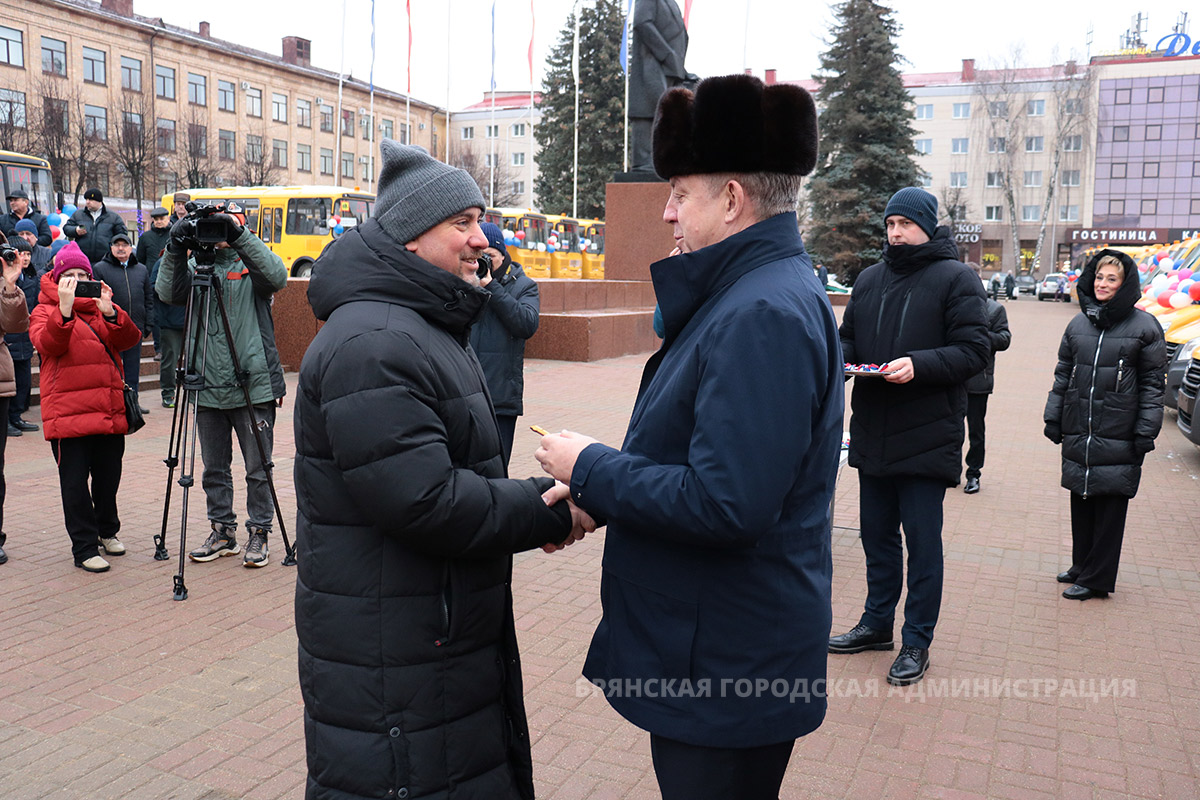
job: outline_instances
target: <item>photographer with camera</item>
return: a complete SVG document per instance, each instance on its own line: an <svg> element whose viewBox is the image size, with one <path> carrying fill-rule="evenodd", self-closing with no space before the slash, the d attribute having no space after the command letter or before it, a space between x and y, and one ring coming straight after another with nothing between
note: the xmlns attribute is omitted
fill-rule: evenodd
<svg viewBox="0 0 1200 800"><path fill-rule="evenodd" d="M190 363L185 366L203 370L204 388L198 392L196 426L204 469L202 479L212 531L203 545L188 554L191 561L206 562L243 552L236 538L237 527L231 469L232 434L236 433L246 469L247 509L247 538L243 566L260 568L268 563L268 537L274 521L274 507L265 463L270 462L276 409L285 394L283 372L275 343L271 306L272 295L287 285L286 265L252 231L244 228L244 218L233 206L224 214L211 207L191 208L189 215L172 225L170 241L160 262L154 290L163 302L173 305L186 305L192 292L193 276L199 271L210 272L224 299L232 339L254 409L251 420L228 344L220 306L213 302L205 319L195 306L183 339L204 354L204 364ZM254 426L259 430L265 451L265 462L254 441Z"/></svg>
<svg viewBox="0 0 1200 800"><path fill-rule="evenodd" d="M22 260L15 249L8 244L4 235L0 232L0 267L2 278L0 285L0 333L14 333L26 331L30 322L24 295L17 284L21 271ZM6 412L9 404L16 391L13 363L7 345L0 340L0 411ZM8 556L4 549L6 535L3 530L3 507L6 489L3 471L7 437L0 436L0 564L7 563Z"/></svg>
<svg viewBox="0 0 1200 800"><path fill-rule="evenodd" d="M140 332L125 311L112 303L112 288L94 280L91 264L76 243L69 243L54 256L52 271L42 276L39 303L30 317L30 337L40 356L40 389L44 432L58 466L65 523L71 542L75 565L89 572L105 572L111 567L99 552L112 556L124 555L126 549L117 537L120 527L117 502L128 423L125 415L123 374L117 365L117 354L140 341Z"/></svg>
<svg viewBox="0 0 1200 800"><path fill-rule="evenodd" d="M20 332L5 332L3 338L13 361L13 378L15 386L15 393L8 404L7 437L19 437L25 432L39 431L39 425L24 420L21 415L28 410L31 389L33 348L26 325ZM16 251L17 265L20 269L14 285L25 295L27 311L31 312L37 304L40 273L35 270L31 260L35 250L49 250L30 243L31 236L27 233L22 233L10 239L10 246ZM27 225L28 221L23 221L18 225Z"/></svg>

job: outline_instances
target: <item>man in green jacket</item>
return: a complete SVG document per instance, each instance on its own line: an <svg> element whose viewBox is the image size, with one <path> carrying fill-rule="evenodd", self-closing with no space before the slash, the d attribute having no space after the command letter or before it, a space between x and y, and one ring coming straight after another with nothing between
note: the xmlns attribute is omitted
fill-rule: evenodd
<svg viewBox="0 0 1200 800"><path fill-rule="evenodd" d="M243 562L245 567L262 567L268 563L267 538L273 524L274 506L265 465L271 458L276 409L285 393L283 373L275 342L271 309L271 296L286 286L287 272L284 263L251 231L243 228L244 218L238 213L213 215L225 224L225 241L215 245L214 287L219 286L231 327L237 358L246 380L254 413L249 415L227 343L214 289L206 319L202 304L195 304L185 334L185 349L192 344L188 370L201 371L204 382L198 395L196 423L204 469L202 479L212 531L203 545L188 554L193 561L206 562L243 552L236 538L237 518L233 508L232 457L232 433L236 433L246 469L248 537ZM159 266L154 289L163 303L185 305L191 292L197 260L187 252L197 248L195 221L185 218L172 226L171 237ZM259 429L265 452L265 461L258 451L252 426ZM204 364L199 363L199 353L205 353Z"/></svg>

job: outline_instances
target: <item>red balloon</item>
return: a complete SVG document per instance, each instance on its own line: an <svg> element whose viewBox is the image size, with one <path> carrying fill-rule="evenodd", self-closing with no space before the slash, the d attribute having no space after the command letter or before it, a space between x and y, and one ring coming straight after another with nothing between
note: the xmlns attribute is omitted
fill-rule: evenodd
<svg viewBox="0 0 1200 800"><path fill-rule="evenodd" d="M522 241L527 237L525 231L516 231L515 237L517 240Z"/></svg>
<svg viewBox="0 0 1200 800"><path fill-rule="evenodd" d="M1157 297L1157 302L1165 308L1171 308L1170 298L1177 292L1168 289L1160 293Z"/></svg>
<svg viewBox="0 0 1200 800"><path fill-rule="evenodd" d="M1188 293L1193 301L1200 301L1200 282L1197 282L1188 287Z"/></svg>
<svg viewBox="0 0 1200 800"><path fill-rule="evenodd" d="M57 226L50 226L50 230L52 235L52 239L57 239L60 234L60 228Z"/></svg>
<svg viewBox="0 0 1200 800"><path fill-rule="evenodd" d="M1156 255L1159 260L1167 258L1169 256L1169 252L1166 249L1159 251Z"/></svg>

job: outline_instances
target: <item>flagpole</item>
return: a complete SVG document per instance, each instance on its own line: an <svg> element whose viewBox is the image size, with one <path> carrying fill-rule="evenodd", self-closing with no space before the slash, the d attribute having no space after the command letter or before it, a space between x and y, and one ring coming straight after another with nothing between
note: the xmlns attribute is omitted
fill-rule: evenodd
<svg viewBox="0 0 1200 800"><path fill-rule="evenodd" d="M529 193L529 199L528 208L533 209L534 187L534 135L533 131L534 115L534 80L533 57L536 22L534 6L534 0L530 1L531 16L531 35L528 55L530 75L529 129L529 179L528 183Z"/></svg>
<svg viewBox="0 0 1200 800"><path fill-rule="evenodd" d="M412 145L411 106L411 64L412 42L411 5L411 0L406 0L406 15L408 38L407 37L406 86L406 107L405 140L404 144Z"/></svg>
<svg viewBox="0 0 1200 800"><path fill-rule="evenodd" d="M572 67L574 86L574 133L573 180L572 217L578 218L578 166L579 144L579 102L580 92L579 45L580 27L579 2L576 0L573 10L574 20L574 37Z"/></svg>
<svg viewBox="0 0 1200 800"><path fill-rule="evenodd" d="M375 19L375 0L371 0L371 55L370 78L370 96L368 121L369 129L369 140L370 147L367 165L368 169L367 192L373 192L374 174L375 146L376 125L374 117L374 103L375 97L374 72L376 48L375 37L376 30Z"/></svg>
<svg viewBox="0 0 1200 800"><path fill-rule="evenodd" d="M495 63L496 40L495 35L495 22L496 0L492 1L491 23L491 105L490 122L488 130L491 135L490 154L491 152L489 176L489 205L495 207L495 177L496 167L498 131L495 130L496 96Z"/></svg>
<svg viewBox="0 0 1200 800"><path fill-rule="evenodd" d="M633 61L633 50L635 34L632 24L636 7L636 0L630 0L627 14L626 25L627 33L624 110L624 141L623 172L629 172L629 113L630 73Z"/></svg>
<svg viewBox="0 0 1200 800"><path fill-rule="evenodd" d="M445 163L450 164L451 116L451 65L452 17L451 12L452 0L446 0L447 14L447 46L446 51L447 55L446 92L445 142Z"/></svg>
<svg viewBox="0 0 1200 800"><path fill-rule="evenodd" d="M343 7L340 62L338 84L337 119L335 126L336 136L335 171L338 177L337 185L341 186L342 178L341 155L342 146L343 104L344 72L345 40L346 22L346 0L343 0Z"/></svg>

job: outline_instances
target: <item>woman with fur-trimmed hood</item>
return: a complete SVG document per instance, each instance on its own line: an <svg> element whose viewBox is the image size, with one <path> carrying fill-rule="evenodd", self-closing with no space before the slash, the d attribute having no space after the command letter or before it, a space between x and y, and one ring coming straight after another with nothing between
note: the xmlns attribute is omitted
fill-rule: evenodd
<svg viewBox="0 0 1200 800"><path fill-rule="evenodd" d="M1162 328L1150 314L1134 307L1141 294L1135 261L1120 251L1104 249L1087 264L1077 283L1081 311L1068 325L1061 343L1054 381L1044 413L1045 436L1062 447L1062 486L1070 491L1072 530L1072 567L1056 576L1059 582L1073 584L1062 593L1068 600L1104 597L1114 590L1129 498L1137 493L1144 455L1152 450L1162 423L1166 349Z"/></svg>

